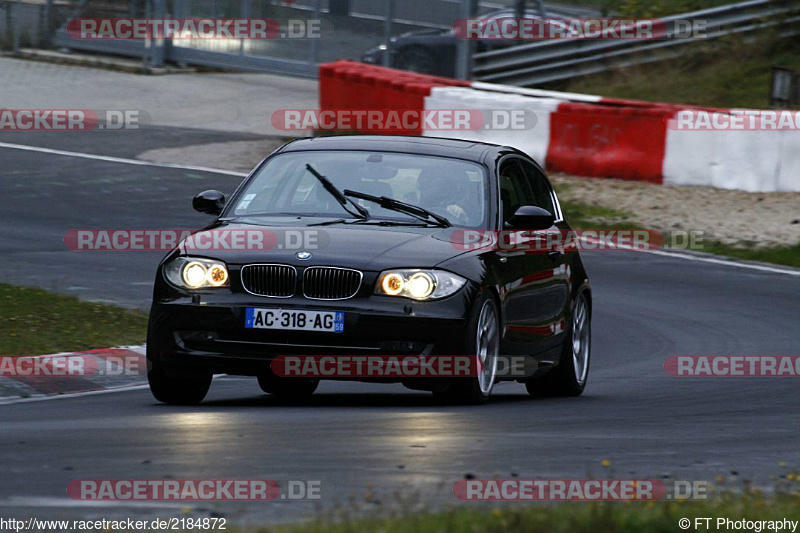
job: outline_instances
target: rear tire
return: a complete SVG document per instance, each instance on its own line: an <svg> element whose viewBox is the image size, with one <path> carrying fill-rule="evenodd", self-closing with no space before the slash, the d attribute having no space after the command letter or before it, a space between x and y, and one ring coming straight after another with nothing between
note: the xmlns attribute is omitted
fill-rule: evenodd
<svg viewBox="0 0 800 533"><path fill-rule="evenodd" d="M591 318L588 303L585 295L582 291L576 299L572 314L568 337L564 340L558 366L547 374L539 378L531 378L524 383L529 394L536 397L549 396L580 396L585 388L588 378L591 350Z"/></svg>
<svg viewBox="0 0 800 533"><path fill-rule="evenodd" d="M258 376L258 383L263 392L278 396L290 398L301 398L310 396L315 392L319 385L319 379L299 378L287 378L278 376L271 372Z"/></svg>
<svg viewBox="0 0 800 533"><path fill-rule="evenodd" d="M154 359L148 358L148 370L147 375L151 393L159 402L175 405L195 405L200 403L206 396L212 380L211 374L188 377L173 377L166 374L161 363Z"/></svg>

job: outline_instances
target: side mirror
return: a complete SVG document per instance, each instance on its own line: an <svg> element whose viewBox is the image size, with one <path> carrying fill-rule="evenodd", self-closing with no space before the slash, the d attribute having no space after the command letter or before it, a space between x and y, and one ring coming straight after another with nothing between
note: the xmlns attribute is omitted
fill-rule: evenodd
<svg viewBox="0 0 800 533"><path fill-rule="evenodd" d="M209 190L199 193L193 200L193 207L196 211L217 216L221 214L225 204L225 197L222 192L215 190Z"/></svg>
<svg viewBox="0 0 800 533"><path fill-rule="evenodd" d="M544 230L549 228L555 223L555 218L553 214L541 207L528 205L524 205L519 207L509 221L507 225L514 229L537 230Z"/></svg>

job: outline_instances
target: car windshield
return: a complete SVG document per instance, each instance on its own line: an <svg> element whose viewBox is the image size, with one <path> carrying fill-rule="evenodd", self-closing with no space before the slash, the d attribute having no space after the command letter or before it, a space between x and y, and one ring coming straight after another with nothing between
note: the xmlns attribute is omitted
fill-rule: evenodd
<svg viewBox="0 0 800 533"><path fill-rule="evenodd" d="M311 217L354 218L308 169L309 165L330 181L340 191L351 190L375 196L384 196L421 207L449 220L453 226L468 227L483 227L487 217L485 196L486 178L484 169L476 163L439 157L379 152L349 151L318 151L281 154L271 159L254 177L237 197L237 201L226 216L249 217L290 214ZM369 212L369 219L419 223L419 219L395 210L387 209L367 200L351 198Z"/></svg>

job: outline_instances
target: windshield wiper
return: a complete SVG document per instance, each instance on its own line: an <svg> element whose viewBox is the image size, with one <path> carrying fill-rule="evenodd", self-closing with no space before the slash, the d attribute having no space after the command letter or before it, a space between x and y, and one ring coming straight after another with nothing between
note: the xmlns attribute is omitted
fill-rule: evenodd
<svg viewBox="0 0 800 533"><path fill-rule="evenodd" d="M336 188L330 180L321 174L311 165L307 163L306 168L312 175L318 179L323 186L341 205L345 210L356 218L360 218L365 220L369 219L369 212L364 208L353 201L348 199L340 190ZM349 203L356 209L357 213L355 213L347 207L348 203Z"/></svg>
<svg viewBox="0 0 800 533"><path fill-rule="evenodd" d="M321 222L308 224L307 227L333 225L343 223L348 223L347 219L338 218L340 219L334 219ZM358 220L362 220L364 219L360 219Z"/></svg>
<svg viewBox="0 0 800 533"><path fill-rule="evenodd" d="M414 217L429 223L443 227L449 227L452 225L448 219L440 215L438 215L424 208L384 196L379 197L356 191L345 189L344 196L353 197L373 202L378 204L383 208L407 214Z"/></svg>
<svg viewBox="0 0 800 533"><path fill-rule="evenodd" d="M344 219L340 218L321 222L308 224L307 227L337 225L337 224L352 225L363 225L386 226L401 226L424 227L430 226L432 222L426 219L419 222L391 220L378 220L372 219L368 220L360 219L355 220L351 219Z"/></svg>

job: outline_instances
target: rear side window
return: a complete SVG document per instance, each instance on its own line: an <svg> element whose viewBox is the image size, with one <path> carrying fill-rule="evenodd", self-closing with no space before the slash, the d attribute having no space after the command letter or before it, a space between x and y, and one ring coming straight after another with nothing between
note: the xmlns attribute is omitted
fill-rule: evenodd
<svg viewBox="0 0 800 533"><path fill-rule="evenodd" d="M535 205L548 211L558 218L558 215L555 208L553 200L553 196L551 187L543 173L528 161L521 160L520 163L524 172L525 177L524 181L526 185L525 186L529 191L529 196L533 202L531 205Z"/></svg>
<svg viewBox="0 0 800 533"><path fill-rule="evenodd" d="M500 187L501 213L503 222L508 222L518 208L533 199L527 194L531 192L524 187L525 177L518 160L514 159L509 159L501 164L499 181Z"/></svg>
<svg viewBox="0 0 800 533"><path fill-rule="evenodd" d="M540 207L548 211L558 218L558 214L553 201L552 190L545 176L530 162L517 158L509 158L502 163L500 169L500 188L502 221L507 222L518 208L523 205L531 205Z"/></svg>

